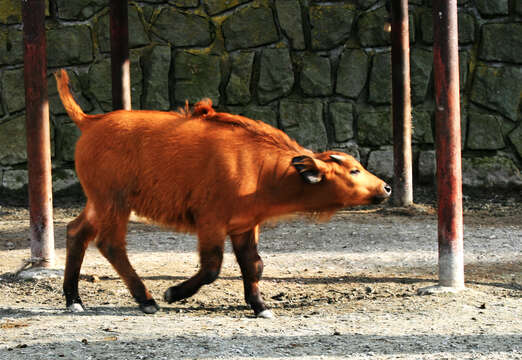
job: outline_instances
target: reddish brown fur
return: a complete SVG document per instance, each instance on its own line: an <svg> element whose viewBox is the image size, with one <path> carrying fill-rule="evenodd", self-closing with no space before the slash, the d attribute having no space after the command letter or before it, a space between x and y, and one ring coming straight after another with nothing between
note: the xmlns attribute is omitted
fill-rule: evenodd
<svg viewBox="0 0 522 360"><path fill-rule="evenodd" d="M68 305L81 304L77 289L78 275L87 243L95 238L97 246L117 270L144 311L153 313L157 306L128 261L125 249L126 225L131 211L156 222L179 230L198 233L201 271L184 283L168 290L164 297L170 302L192 295L202 285L213 281L218 276L226 235L231 237L245 283L245 297L256 313L266 310L257 287L263 265L257 253L258 225L267 219L295 212L333 212L340 208L379 201L389 196L390 190L384 182L368 172L351 156L336 152L314 153L303 148L281 131L263 123L240 116L214 111L210 100L202 100L191 110L187 109L177 112L143 111L116 111L99 115L85 115L70 94L67 73L63 69L56 74L59 93L68 114L81 130L82 134L76 145L76 170L87 199L86 207L80 216L68 226L66 277L64 287Z"/></svg>

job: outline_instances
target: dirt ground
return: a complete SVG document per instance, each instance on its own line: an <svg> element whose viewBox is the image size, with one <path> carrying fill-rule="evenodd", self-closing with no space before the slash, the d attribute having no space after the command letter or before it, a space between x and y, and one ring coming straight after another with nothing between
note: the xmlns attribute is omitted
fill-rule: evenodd
<svg viewBox="0 0 522 360"><path fill-rule="evenodd" d="M0 203L0 359L340 359L522 359L522 194L487 194L465 196L464 236L466 290L456 294L418 296L418 289L437 284L437 222L432 190L416 194L416 202L422 204L415 209L397 209L388 205L339 212L328 224L298 219L264 225L259 250L266 266L260 288L275 317L271 319L256 319L244 303L239 269L228 244L220 278L188 300L168 305L162 299L164 290L197 272L196 239L190 235L175 233L147 224L131 222L128 233L128 248L131 261L162 308L154 316L141 313L118 276L95 248L89 248L82 270L80 292L88 311L76 315L65 311L60 278L25 281L12 275L30 255L28 247L28 213L26 208ZM64 201L55 208L55 229L57 264L63 268L65 225L82 209L77 203Z"/></svg>

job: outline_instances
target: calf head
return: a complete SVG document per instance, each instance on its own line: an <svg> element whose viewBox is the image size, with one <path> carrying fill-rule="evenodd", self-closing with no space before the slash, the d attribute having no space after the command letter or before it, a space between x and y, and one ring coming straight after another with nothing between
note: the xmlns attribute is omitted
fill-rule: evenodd
<svg viewBox="0 0 522 360"><path fill-rule="evenodd" d="M333 152L326 152L310 156L304 155L292 158L292 164L300 175L305 183L310 184L309 188L311 197L315 198L318 209L331 207L346 207L359 205L374 204L380 203L390 197L392 190L390 186L380 179L366 170L356 159L349 155L343 153Z"/></svg>

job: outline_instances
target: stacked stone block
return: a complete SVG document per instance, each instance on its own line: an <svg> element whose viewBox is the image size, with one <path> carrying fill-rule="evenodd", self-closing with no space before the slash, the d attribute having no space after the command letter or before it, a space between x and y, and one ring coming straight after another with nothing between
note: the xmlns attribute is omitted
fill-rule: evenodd
<svg viewBox="0 0 522 360"><path fill-rule="evenodd" d="M192 103L208 96L219 109L265 121L281 129L305 146L315 150L340 149L355 155L373 171L386 178L392 177L391 77L390 38L384 26L389 17L382 0L346 0L326 3L297 0L141 0L129 4L130 54L132 85L132 105L134 109L175 110L187 100ZM497 1L459 1L459 29L463 164L465 183L472 186L522 186L522 126L520 108L522 89L522 13L519 1ZM46 15L50 105L52 128L53 165L57 188L63 188L74 181L73 173L74 145L79 132L66 115L59 101L51 74L56 68L66 67L71 75L75 96L88 113L111 111L109 17L108 0L48 0ZM23 70L23 48L20 1L3 0L0 5L0 188L18 189L24 186L26 175ZM433 29L431 0L411 0L410 5L410 30L413 119L414 173L418 181L433 183L434 173Z"/></svg>

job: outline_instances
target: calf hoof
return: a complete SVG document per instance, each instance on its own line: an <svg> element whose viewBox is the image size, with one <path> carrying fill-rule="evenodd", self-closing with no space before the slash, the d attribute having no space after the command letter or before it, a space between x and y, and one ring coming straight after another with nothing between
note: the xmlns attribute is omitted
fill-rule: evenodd
<svg viewBox="0 0 522 360"><path fill-rule="evenodd" d="M260 318L269 319L275 318L274 317L273 313L269 310L266 309L266 310L261 311L260 313L256 314L256 317Z"/></svg>
<svg viewBox="0 0 522 360"><path fill-rule="evenodd" d="M179 286L174 286L167 289L164 295L164 300L169 304L183 299L188 297L184 295L183 291L181 291L181 287L178 285Z"/></svg>
<svg viewBox="0 0 522 360"><path fill-rule="evenodd" d="M84 308L81 303L72 303L71 305L67 306L67 309L72 312L75 313L84 312L85 309Z"/></svg>
<svg viewBox="0 0 522 360"><path fill-rule="evenodd" d="M157 312L160 308L153 298L143 303L139 304L139 307L141 311L147 314L153 314Z"/></svg>

